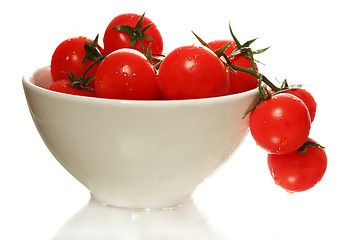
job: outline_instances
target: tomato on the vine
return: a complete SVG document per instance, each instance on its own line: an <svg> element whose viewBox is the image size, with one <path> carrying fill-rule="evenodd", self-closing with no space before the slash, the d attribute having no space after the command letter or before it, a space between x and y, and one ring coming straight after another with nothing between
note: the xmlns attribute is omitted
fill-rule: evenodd
<svg viewBox="0 0 360 240"><path fill-rule="evenodd" d="M232 72L228 70L230 81L230 85L229 94L234 94L243 92L254 89L258 86L258 81L257 77L245 72L235 70ZM235 65L240 66L238 67L248 68L252 67L251 63L251 59L242 54L237 54L237 55L230 57L230 61ZM217 40L207 43L214 52L230 42L230 40ZM233 40L224 52L229 57L233 51L238 48ZM258 70L255 62L255 69Z"/></svg>
<svg viewBox="0 0 360 240"><path fill-rule="evenodd" d="M153 24L144 31L142 35L143 38L144 48L146 52L151 43L151 52L154 54L162 54L163 48L163 42L162 37L159 31L156 26L151 20L146 17L143 17L143 21L141 25L141 29L135 29L136 26L139 20L142 16L137 14L129 13L125 13L117 16L111 21L107 27L103 38L105 54L109 54L114 51L123 48L132 48L141 52L144 52L138 34L137 30L142 30L151 24ZM113 28L119 26L128 26L122 31ZM135 37L136 42L135 42L133 47L131 47L131 39ZM124 30L130 31L130 32L134 31L134 33L130 34Z"/></svg>
<svg viewBox="0 0 360 240"><path fill-rule="evenodd" d="M310 115L311 121L312 123L314 119L316 114L316 112L317 104L314 98L311 94L311 93L304 89L296 88L284 92L292 94L294 95L301 99L305 104L307 107Z"/></svg>
<svg viewBox="0 0 360 240"><path fill-rule="evenodd" d="M314 146L308 146L306 152L302 153L299 151L295 151L291 153L279 155L280 154L268 154L268 166L275 183L290 192L299 192L307 190L315 186L322 178L326 170L327 166L327 157L324 149ZM313 140L309 139L307 140L314 142Z"/></svg>
<svg viewBox="0 0 360 240"><path fill-rule="evenodd" d="M226 95L229 91L229 78L223 64L217 56L210 49L200 46L192 45L180 47L175 49L166 56L160 66L158 74L159 78L159 85L164 98L168 100L185 99L192 99L214 97Z"/></svg>
<svg viewBox="0 0 360 240"><path fill-rule="evenodd" d="M235 69L235 74L231 72L229 72L230 82L230 94L234 94L243 92L248 91L257 88L259 83L258 78L248 73L236 70ZM238 54L230 58L231 61L234 65L245 68L251 68L251 61L249 58L242 54ZM257 66L254 62L255 68L257 71Z"/></svg>
<svg viewBox="0 0 360 240"><path fill-rule="evenodd" d="M158 100L162 97L158 86L156 73L150 63L144 55L138 51L133 49L121 49L113 52L104 59L99 66L95 76L95 90L98 97L103 98L117 99L138 100Z"/></svg>
<svg viewBox="0 0 360 240"><path fill-rule="evenodd" d="M229 46L228 46L224 52L228 57L236 48L236 45L234 41L230 40L222 39L218 40L215 40L208 43L207 43L211 50L215 51L219 49L224 46L230 42L231 42Z"/></svg>
<svg viewBox="0 0 360 240"><path fill-rule="evenodd" d="M83 63L82 62L86 54L84 46L86 42L93 42L93 40L80 36L81 37L70 38L64 41L58 45L54 52L52 56L51 63L51 72L54 82L63 79L69 79L65 72L71 71L79 78L89 67L95 60L90 60ZM95 75L96 70L99 64L97 64L84 76L87 78Z"/></svg>
<svg viewBox="0 0 360 240"><path fill-rule="evenodd" d="M250 131L256 143L261 147L270 153L283 154L289 153L295 151L305 143L310 131L311 123L309 112L304 102L294 95L286 93L279 93L262 102L251 112L250 119Z"/></svg>
<svg viewBox="0 0 360 240"><path fill-rule="evenodd" d="M96 97L96 95L94 92L87 88L84 88L80 86L72 86L71 83L70 79L66 78L68 79L62 79L54 82L48 89L54 91L62 93L70 94L75 95L92 97Z"/></svg>

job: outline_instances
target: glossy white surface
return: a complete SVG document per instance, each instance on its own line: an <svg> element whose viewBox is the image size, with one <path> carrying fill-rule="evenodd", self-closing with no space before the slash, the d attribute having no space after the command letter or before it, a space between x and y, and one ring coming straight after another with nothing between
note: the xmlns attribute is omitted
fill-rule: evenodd
<svg viewBox="0 0 360 240"><path fill-rule="evenodd" d="M227 161L248 133L249 116L242 118L254 102L259 94L257 89L243 93L221 97L193 100L159 101L129 101L82 97L54 92L45 89L53 82L49 67L45 67L22 79L29 108L35 124L46 145L54 156L67 171L88 188L96 200L112 206L131 208L172 208L190 201L192 194L196 187Z"/></svg>
<svg viewBox="0 0 360 240"><path fill-rule="evenodd" d="M155 8L152 1L139 1L135 4L116 1L89 2L63 0L56 5L53 1L15 1L7 1L0 10L2 55L0 59L2 91L0 95L0 151L0 239L12 240L27 239L45 240L102 239L127 239L132 240L185 239L255 240L262 239L277 240L360 239L359 224L360 209L359 204L360 163L358 138L360 134L358 119L358 75L360 48L358 2L353 0L335 1L320 1L305 0L300 2L276 0L272 1L258 0L250 1L228 0L226 11L222 11L215 3L185 0L174 9L172 1L159 1ZM190 29L207 39L219 35L227 37L229 20L242 41L259 36L253 46L260 48L271 45L270 50L257 58L267 64L260 69L280 79L286 78L293 83L304 83L309 85L318 103L318 112L311 130L311 137L325 145L329 161L327 172L321 182L314 189L298 194L288 194L273 183L266 164L266 154L256 146L249 135L241 147L221 169L199 186L193 196L193 204L177 211L149 214L124 212L120 210L105 209L90 200L89 191L67 172L52 156L42 141L33 124L26 102L21 82L22 76L41 66L49 65L51 51L66 36L87 35L91 37L102 31L106 24L115 14L123 11L142 12L157 21L167 43L165 52L181 43L194 41ZM96 5L98 20L87 17ZM71 11L75 14L64 14Z"/></svg>
<svg viewBox="0 0 360 240"><path fill-rule="evenodd" d="M226 239L226 237L222 232L211 225L193 202L189 202L182 207L177 209L164 211L133 211L125 209L102 206L90 199L82 208L64 223L55 234L54 239L89 239L89 235L96 239L102 239L106 233L106 239L210 239Z"/></svg>

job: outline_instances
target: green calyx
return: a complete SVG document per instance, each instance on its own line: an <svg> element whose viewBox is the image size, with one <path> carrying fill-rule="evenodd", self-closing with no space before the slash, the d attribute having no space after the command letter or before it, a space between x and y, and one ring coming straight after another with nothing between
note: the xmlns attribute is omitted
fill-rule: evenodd
<svg viewBox="0 0 360 240"><path fill-rule="evenodd" d="M161 65L162 59L158 58L160 57L164 57L164 55L160 54L153 54L151 51L151 44L149 44L146 54L144 54L145 56L148 60L152 66L155 71L159 69L160 65ZM154 57L154 55L158 56L159 57ZM157 62L156 63L156 64L153 63Z"/></svg>
<svg viewBox="0 0 360 240"><path fill-rule="evenodd" d="M252 39L247 41L243 44L241 44L234 34L232 30L230 23L229 26L230 33L236 45L237 49L234 50L229 56L230 58L239 54L241 54L247 57L255 62L261 63L253 58L253 55L262 53L269 49L270 47L270 46L265 48L256 50L252 50L250 47L251 44L257 40L257 38Z"/></svg>
<svg viewBox="0 0 360 240"><path fill-rule="evenodd" d="M142 26L145 16L145 12L139 19L135 27L133 27L126 25L118 25L114 27L113 28L113 29L127 33L131 36L130 43L130 48L134 48L136 42L139 40L141 45L141 49L143 54L149 61L156 71L159 67L162 60L158 57L154 57L154 55L158 55L159 57L163 57L163 55L153 54L151 51L151 43L146 50L144 43L144 39L147 39L153 42L154 42L153 38L150 36L145 34L145 33L150 27L154 25L154 23L149 24L142 28ZM152 62L156 62L155 66Z"/></svg>
<svg viewBox="0 0 360 240"><path fill-rule="evenodd" d="M136 42L136 41L140 40L141 45L143 54L146 55L146 51L143 40L146 39L150 39L148 40L155 41L150 36L145 34L146 30L147 30L154 24L152 23L142 28L143 20L144 22L145 12L140 18L137 23L135 27L133 27L126 25L118 25L114 27L113 28L113 29L121 31L128 33L131 37L130 43L130 47L133 48Z"/></svg>
<svg viewBox="0 0 360 240"><path fill-rule="evenodd" d="M82 62L82 64L90 60L98 61L98 62L103 60L106 56L100 52L98 48L99 48L98 42L99 34L95 37L95 38L93 42L90 42L86 41L84 45L84 47L86 54Z"/></svg>
<svg viewBox="0 0 360 240"><path fill-rule="evenodd" d="M83 64L87 62L88 61L93 61L91 65L82 73L80 77L77 77L73 72L69 70L65 72L64 72L68 77L70 81L69 86L73 88L84 89L91 91L95 93L95 92L94 88L88 87L88 85L93 79L94 81L95 76L87 77L85 77L88 72L97 64L103 60L106 56L99 51L98 39L99 35L97 35L94 40L93 42L86 41L84 45L84 48L86 53L84 58L83 59L81 64Z"/></svg>
<svg viewBox="0 0 360 240"><path fill-rule="evenodd" d="M309 146L310 147L315 147L319 148L324 149L325 147L315 142L308 140L296 151L298 151L302 154L305 154L307 151Z"/></svg>
<svg viewBox="0 0 360 240"><path fill-rule="evenodd" d="M90 87L88 87L88 84L96 77L94 76L90 76L92 77L85 78L87 71L83 71L85 72L79 78L71 71L67 71L69 72L64 72L68 77L70 81L70 82L68 85L73 88L84 89L91 91L95 93L94 89Z"/></svg>

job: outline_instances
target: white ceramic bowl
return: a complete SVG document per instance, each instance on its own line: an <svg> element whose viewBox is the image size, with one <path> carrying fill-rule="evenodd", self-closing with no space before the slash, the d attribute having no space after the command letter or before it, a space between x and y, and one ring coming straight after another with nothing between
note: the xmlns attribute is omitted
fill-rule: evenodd
<svg viewBox="0 0 360 240"><path fill-rule="evenodd" d="M163 208L179 206L190 199L193 192L199 184L221 166L231 155L248 133L248 117L242 119L244 113L259 95L257 89L243 93L221 97L192 100L154 101L114 100L69 95L50 91L46 89L52 82L49 66L23 77L23 86L31 114L38 131L48 148L61 165L88 189L96 200L109 205L130 208Z"/></svg>

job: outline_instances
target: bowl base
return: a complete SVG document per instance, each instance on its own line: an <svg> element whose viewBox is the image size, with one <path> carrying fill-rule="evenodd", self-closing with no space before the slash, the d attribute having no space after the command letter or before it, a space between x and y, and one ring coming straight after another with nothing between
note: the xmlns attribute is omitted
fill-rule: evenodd
<svg viewBox="0 0 360 240"><path fill-rule="evenodd" d="M97 203L104 206L109 207L119 208L119 209L135 211L165 211L172 210L183 207L185 205L193 201L192 196L189 196L181 200L183 201L180 202L169 206L159 207L131 207L118 205L112 204L107 203L103 201L98 198L92 193L90 191L90 195L93 200Z"/></svg>

